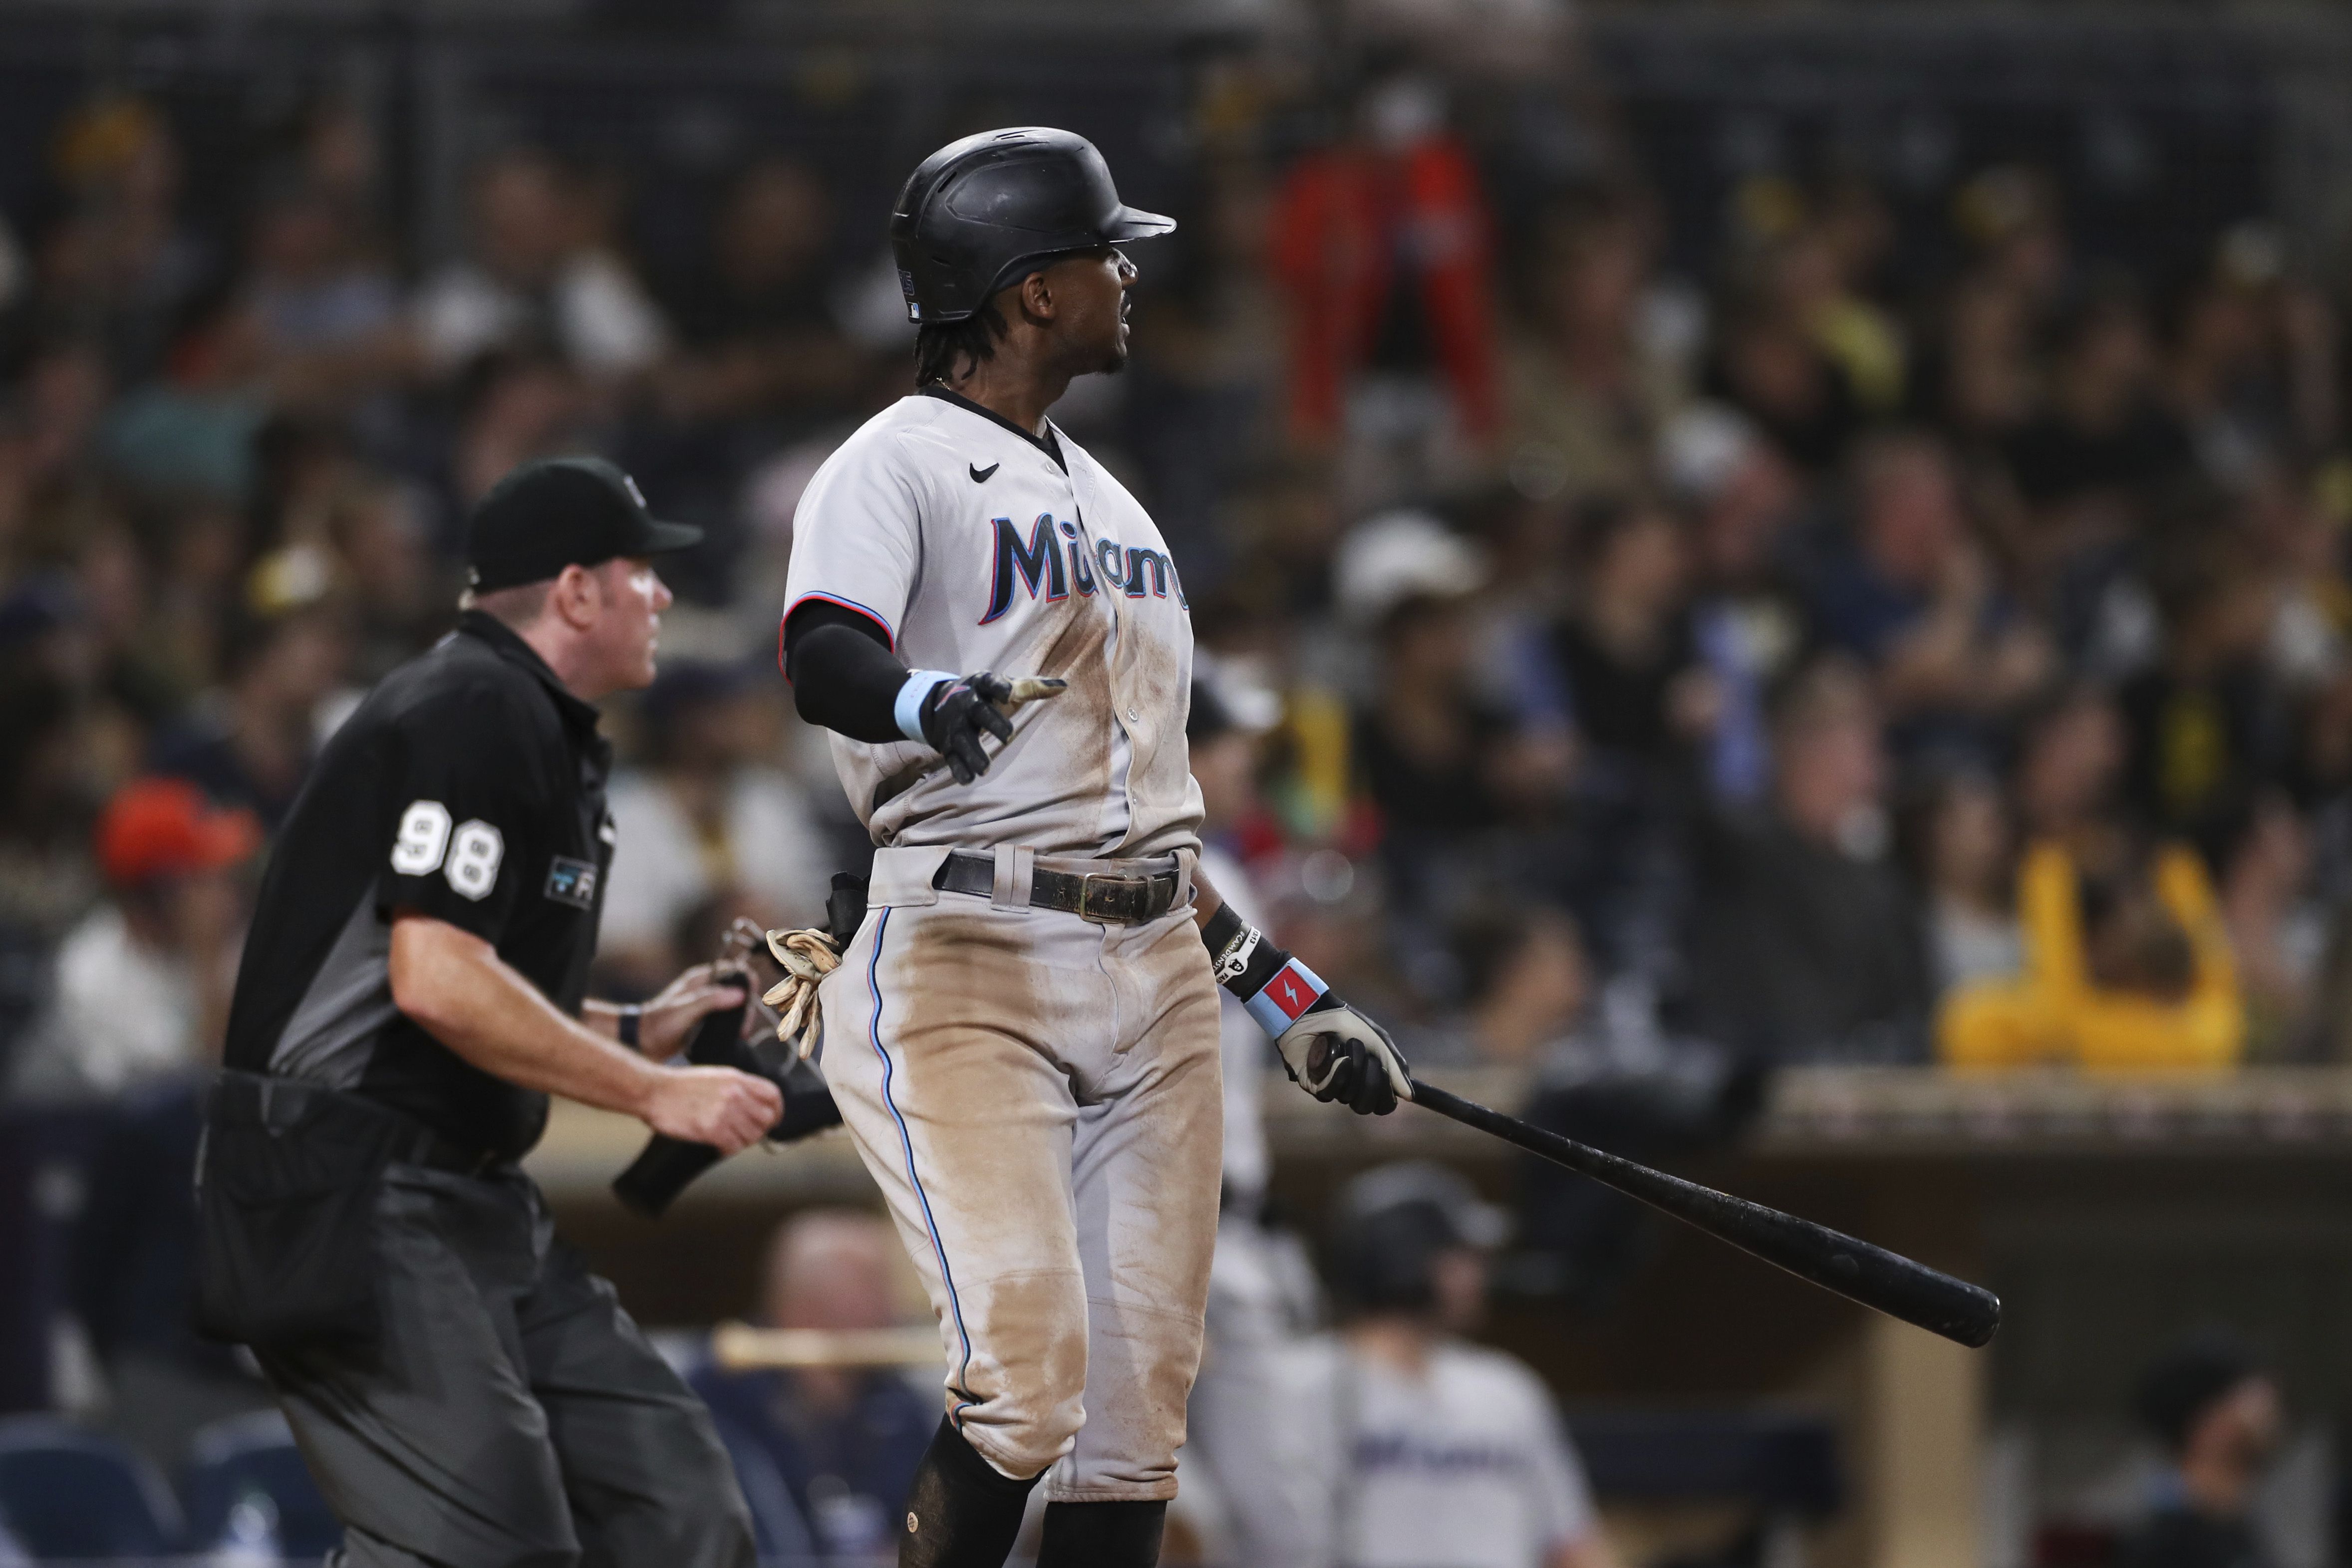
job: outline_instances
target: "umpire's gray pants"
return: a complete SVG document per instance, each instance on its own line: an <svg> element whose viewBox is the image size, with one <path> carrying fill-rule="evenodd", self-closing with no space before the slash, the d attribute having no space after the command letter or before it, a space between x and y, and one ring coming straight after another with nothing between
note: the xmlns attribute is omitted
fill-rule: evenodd
<svg viewBox="0 0 2352 1568"><path fill-rule="evenodd" d="M398 1164L389 1169L376 1210L383 1335L375 1353L275 1352L259 1356L310 1469L346 1530L342 1561L353 1568L747 1568L756 1561L748 1510L707 1411L643 1338L613 1294L552 1232L537 1187L518 1171L471 1177Z"/></svg>

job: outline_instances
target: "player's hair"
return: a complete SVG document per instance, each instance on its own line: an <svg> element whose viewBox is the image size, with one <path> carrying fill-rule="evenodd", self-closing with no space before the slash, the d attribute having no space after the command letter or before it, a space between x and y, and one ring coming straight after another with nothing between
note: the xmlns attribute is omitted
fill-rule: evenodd
<svg viewBox="0 0 2352 1568"><path fill-rule="evenodd" d="M971 316L956 321L919 326L914 350L917 387L946 383L992 358L995 345L1008 331L1003 316L991 300Z"/></svg>

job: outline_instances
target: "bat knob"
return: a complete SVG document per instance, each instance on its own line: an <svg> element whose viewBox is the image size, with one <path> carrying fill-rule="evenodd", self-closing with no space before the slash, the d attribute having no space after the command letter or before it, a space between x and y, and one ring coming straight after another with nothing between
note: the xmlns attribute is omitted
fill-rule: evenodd
<svg viewBox="0 0 2352 1568"><path fill-rule="evenodd" d="M1057 677L1022 676L1010 681L1011 692L1007 706L1016 707L1034 701L1043 700L1060 695L1067 689L1067 680Z"/></svg>

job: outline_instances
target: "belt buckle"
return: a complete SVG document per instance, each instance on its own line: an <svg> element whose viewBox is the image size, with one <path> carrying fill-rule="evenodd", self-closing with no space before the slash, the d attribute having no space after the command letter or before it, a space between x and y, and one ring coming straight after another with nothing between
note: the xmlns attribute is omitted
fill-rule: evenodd
<svg viewBox="0 0 2352 1568"><path fill-rule="evenodd" d="M1134 888L1137 879L1107 873L1088 873L1081 876L1077 913L1082 919L1097 920L1105 924L1126 923L1129 917L1121 913L1097 909L1093 902L1097 883L1103 884L1106 892L1111 894L1126 894Z"/></svg>

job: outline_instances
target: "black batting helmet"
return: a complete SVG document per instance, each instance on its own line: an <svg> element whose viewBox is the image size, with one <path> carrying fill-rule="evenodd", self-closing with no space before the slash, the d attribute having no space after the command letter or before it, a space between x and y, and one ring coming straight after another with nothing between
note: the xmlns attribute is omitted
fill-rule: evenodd
<svg viewBox="0 0 2352 1568"><path fill-rule="evenodd" d="M1100 152L1083 137L1054 128L1026 127L982 132L953 141L928 157L910 176L898 197L888 228L894 256L912 322L928 325L964 319L975 314L993 294L1055 256L1168 233L1176 226L1173 219L1123 205Z"/></svg>
<svg viewBox="0 0 2352 1568"><path fill-rule="evenodd" d="M1455 1248L1492 1249L1505 1240L1509 1223L1503 1211L1480 1200L1472 1186L1457 1173L1428 1162L1404 1162L1377 1167L1350 1182L1340 1197L1330 1251L1331 1282L1345 1307L1355 1312L1422 1312L1435 1304L1433 1269L1438 1254Z"/></svg>

